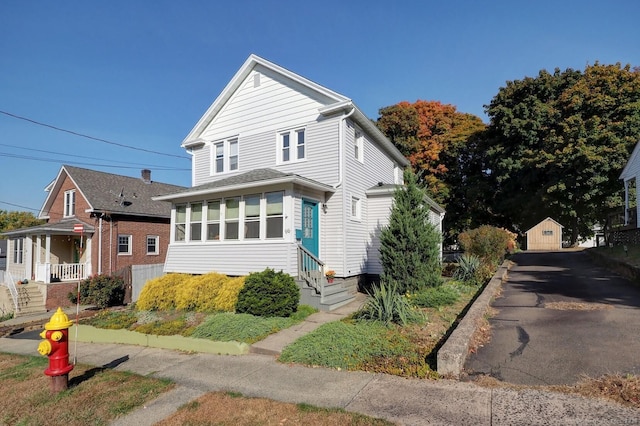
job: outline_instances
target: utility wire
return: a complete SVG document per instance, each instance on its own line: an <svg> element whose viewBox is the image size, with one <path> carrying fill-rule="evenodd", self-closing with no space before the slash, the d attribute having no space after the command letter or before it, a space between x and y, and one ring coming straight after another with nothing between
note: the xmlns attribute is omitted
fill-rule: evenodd
<svg viewBox="0 0 640 426"><path fill-rule="evenodd" d="M29 148L22 147L13 145L0 143L0 146L2 146L19 149L44 153L57 155L64 156L72 158L81 158L93 160L107 160L106 158L98 159L94 157L85 156L74 154L64 153L52 151ZM107 161L111 161L122 164L126 164L137 165L137 167L143 167L159 169L164 170L175 170L180 171L191 170L186 168L173 168L166 166L146 164L145 166L141 166L140 163L136 163L123 161L113 160L109 160ZM5 153L9 155L19 155L17 154L13 154ZM33 159L37 159L37 157L33 157ZM0 152L0 155L5 154Z"/></svg>
<svg viewBox="0 0 640 426"><path fill-rule="evenodd" d="M72 165L79 165L110 168L137 169L141 166L126 166L109 164L89 163L85 162L69 161L65 160L64 163ZM53 159L29 156L22 155L2 152L0 152L0 157L16 158L36 161L49 162L60 163L60 159ZM188 171L192 169L186 168L182 169L178 168L167 167L159 166L154 167L155 170L178 171Z"/></svg>
<svg viewBox="0 0 640 426"><path fill-rule="evenodd" d="M184 159L191 159L188 157L174 154L170 154L136 147L115 142L72 131L41 122L25 117L0 110L0 113L13 118L29 122L34 124L70 134L81 137L117 146L129 149L141 151L154 154L179 158Z"/></svg>
<svg viewBox="0 0 640 426"><path fill-rule="evenodd" d="M29 207L24 206L0 200L0 204L4 204L16 207L20 207L21 208L38 212L40 211L40 209L36 209Z"/></svg>

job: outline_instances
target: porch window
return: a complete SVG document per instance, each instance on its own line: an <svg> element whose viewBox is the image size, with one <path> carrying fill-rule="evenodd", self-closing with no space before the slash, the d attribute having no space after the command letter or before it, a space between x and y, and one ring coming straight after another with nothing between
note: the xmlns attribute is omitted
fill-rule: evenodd
<svg viewBox="0 0 640 426"><path fill-rule="evenodd" d="M229 198L225 200L225 240L237 240L239 237L239 196L234 198Z"/></svg>
<svg viewBox="0 0 640 426"><path fill-rule="evenodd" d="M279 133L278 140L278 163L284 163L298 161L305 159L306 155L306 148L305 129L294 130L286 131Z"/></svg>
<svg viewBox="0 0 640 426"><path fill-rule="evenodd" d="M24 238L15 238L17 239L13 239L13 263L16 264L23 264L24 258L23 259L24 251Z"/></svg>
<svg viewBox="0 0 640 426"><path fill-rule="evenodd" d="M239 169L239 147L237 138L233 138L226 140L217 142L213 144L212 155L212 174L222 173L226 171L233 171Z"/></svg>
<svg viewBox="0 0 640 426"><path fill-rule="evenodd" d="M211 241L220 239L220 200L212 200L207 202L207 240Z"/></svg>
<svg viewBox="0 0 640 426"><path fill-rule="evenodd" d="M185 241L186 219L186 204L182 204L180 205L176 205L175 214L175 232L174 241Z"/></svg>
<svg viewBox="0 0 640 426"><path fill-rule="evenodd" d="M130 255L131 253L131 244L132 236L130 235L118 235L118 255Z"/></svg>
<svg viewBox="0 0 640 426"><path fill-rule="evenodd" d="M245 196L244 200L245 202L244 228L245 232L244 239L256 239L260 238L260 194L255 195Z"/></svg>
<svg viewBox="0 0 640 426"><path fill-rule="evenodd" d="M146 242L147 248L147 255L155 255L159 254L159 236L152 235L148 235L147 238L147 244Z"/></svg>
<svg viewBox="0 0 640 426"><path fill-rule="evenodd" d="M266 238L282 238L283 234L283 224L284 220L283 209L283 192L278 192L265 193L266 203Z"/></svg>
<svg viewBox="0 0 640 426"><path fill-rule="evenodd" d="M70 217L75 215L75 189L73 190L69 190L64 192L64 217Z"/></svg>
<svg viewBox="0 0 640 426"><path fill-rule="evenodd" d="M202 237L202 203L192 203L190 210L190 241L201 241Z"/></svg>

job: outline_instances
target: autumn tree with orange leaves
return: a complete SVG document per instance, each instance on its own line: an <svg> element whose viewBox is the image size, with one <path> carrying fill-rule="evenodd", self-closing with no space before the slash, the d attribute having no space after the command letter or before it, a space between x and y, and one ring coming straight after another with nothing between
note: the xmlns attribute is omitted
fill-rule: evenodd
<svg viewBox="0 0 640 426"><path fill-rule="evenodd" d="M404 102L380 109L380 116L376 123L379 128L410 161L415 172L434 200L443 205L448 204L452 183L459 181L459 156L469 138L473 135L484 130L486 126L478 116L458 112L455 106L435 101L418 100L414 103Z"/></svg>

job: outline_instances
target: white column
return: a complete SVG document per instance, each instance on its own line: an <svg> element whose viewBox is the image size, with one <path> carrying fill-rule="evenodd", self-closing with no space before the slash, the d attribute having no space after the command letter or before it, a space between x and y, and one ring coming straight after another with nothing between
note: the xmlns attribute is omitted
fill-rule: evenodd
<svg viewBox="0 0 640 426"><path fill-rule="evenodd" d="M25 269L25 278L31 279L33 276L33 240L31 235L27 235L25 241L24 253Z"/></svg>

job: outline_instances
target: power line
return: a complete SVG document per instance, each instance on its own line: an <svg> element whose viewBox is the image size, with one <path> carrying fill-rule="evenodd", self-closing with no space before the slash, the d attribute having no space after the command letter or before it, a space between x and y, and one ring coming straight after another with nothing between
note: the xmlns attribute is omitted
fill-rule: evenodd
<svg viewBox="0 0 640 426"><path fill-rule="evenodd" d="M80 133L44 123L25 117L0 110L0 113L10 117L28 122L62 132L89 139L125 148L160 155L174 157L184 159L191 159L188 157L174 154L170 154L136 147L115 142Z"/></svg>
<svg viewBox="0 0 640 426"><path fill-rule="evenodd" d="M69 161L65 160L64 164L87 166L97 167L112 168L133 169L137 169L141 166L127 166L108 164L91 163L85 162ZM0 157L16 158L37 161L58 163L62 162L58 159L53 159L38 157L15 154L9 153L0 152ZM186 168L183 169L179 168L165 167L161 166L157 166L153 168L156 170L171 171L188 171L192 169Z"/></svg>
<svg viewBox="0 0 640 426"><path fill-rule="evenodd" d="M16 207L20 207L21 208L38 212L40 211L40 209L36 209L29 207L24 206L12 203L7 202L0 200L0 204L4 204L9 205Z"/></svg>
<svg viewBox="0 0 640 426"><path fill-rule="evenodd" d="M66 153L22 147L13 145L0 143L0 147L1 146L25 150L45 153L76 158L83 158L93 160L99 160L98 158L92 157ZM165 170L173 170L180 171L191 170L186 168L174 168L166 166L147 164L143 167ZM112 160L107 161L111 161L122 164L126 164L137 165L137 167L141 167L139 163L128 162L124 161ZM0 156L4 156L1 154L14 155L19 155L15 154L4 153L0 152ZM38 157L32 157L31 159L38 159ZM51 159L46 161L52 161ZM103 158L102 160L107 160Z"/></svg>

